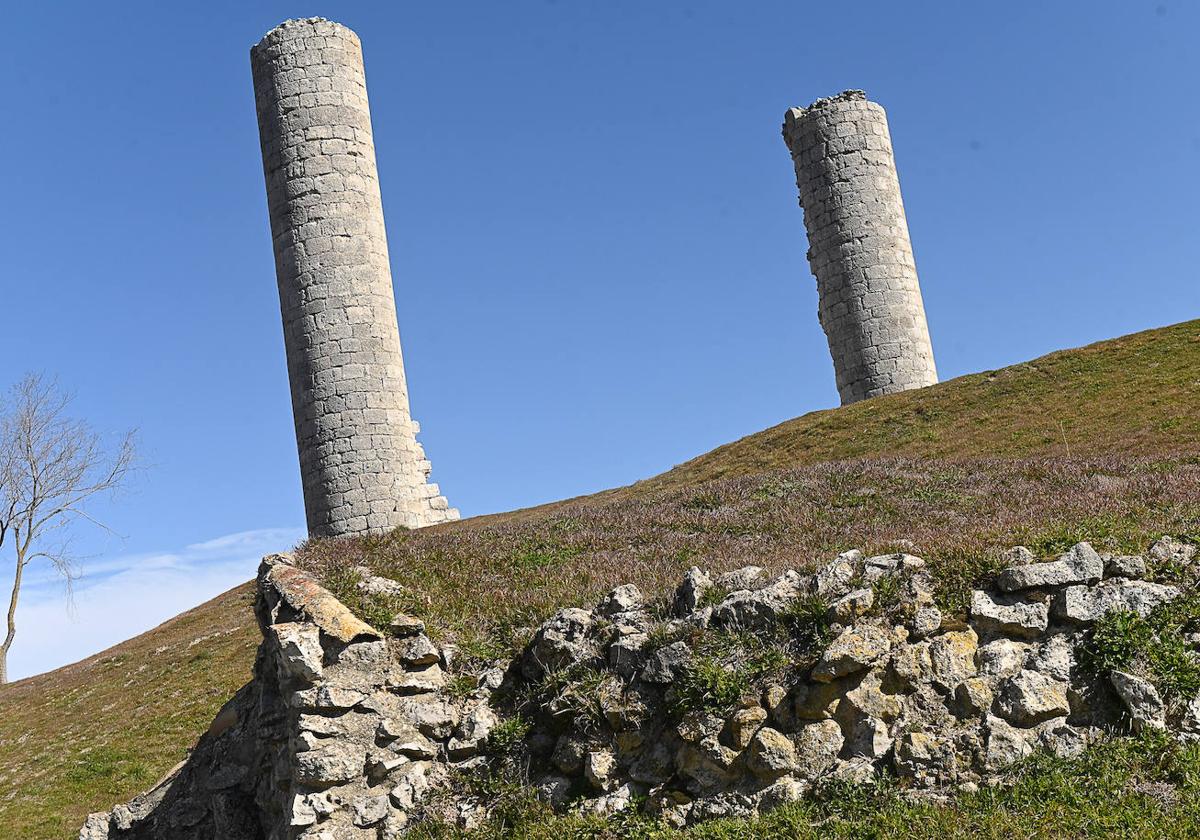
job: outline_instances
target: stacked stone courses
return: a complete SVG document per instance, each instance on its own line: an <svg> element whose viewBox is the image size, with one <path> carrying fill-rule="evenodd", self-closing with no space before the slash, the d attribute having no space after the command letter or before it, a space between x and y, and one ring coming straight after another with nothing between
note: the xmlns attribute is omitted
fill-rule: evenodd
<svg viewBox="0 0 1200 840"><path fill-rule="evenodd" d="M411 418L402 359L360 42L349 28L323 19L289 20L270 32L250 51L295 425L308 526L313 535L332 536L419 527L459 518L428 478L431 468L417 439L418 424Z"/></svg>
<svg viewBox="0 0 1200 840"><path fill-rule="evenodd" d="M866 98L862 91L848 91L831 98L818 100L807 108L791 108L786 114L782 132L792 157L809 242L808 261L819 286L819 320L827 336L842 404L937 383L937 374L884 109Z"/></svg>

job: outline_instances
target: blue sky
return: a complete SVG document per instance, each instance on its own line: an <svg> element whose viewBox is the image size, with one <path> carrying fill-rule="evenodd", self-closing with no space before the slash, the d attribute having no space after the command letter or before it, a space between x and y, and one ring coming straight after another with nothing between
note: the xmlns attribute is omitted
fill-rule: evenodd
<svg viewBox="0 0 1200 840"><path fill-rule="evenodd" d="M127 494L97 510L123 538L83 535L92 575L81 582L77 611L95 622L84 646L50 653L34 602L69 619L53 585L35 586L13 658L16 675L64 663L152 624L253 574L253 553L293 542L303 520L247 52L250 45L281 19L318 14L349 24L363 39L411 400L438 483L465 515L519 507L630 482L750 432L837 402L788 156L778 134L784 109L847 88L862 88L887 108L937 362L943 378L1017 362L1048 351L1200 316L1195 249L1200 188L1199 6L1175 2L1059 2L1051 4L589 2L25 4L10 9L0 72L6 120L1 136L4 327L0 333L0 381L44 369L77 394L76 409L104 432L138 427L146 466ZM145 559L161 557L196 574L163 578L160 598ZM136 572L139 597L87 593ZM88 603L118 605L127 616L110 628ZM220 561L193 547L228 536Z"/></svg>

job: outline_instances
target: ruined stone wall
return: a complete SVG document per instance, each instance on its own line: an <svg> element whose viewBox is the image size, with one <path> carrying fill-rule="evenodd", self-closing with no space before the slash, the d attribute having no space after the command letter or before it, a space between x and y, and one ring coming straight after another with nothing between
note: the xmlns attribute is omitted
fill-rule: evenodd
<svg viewBox="0 0 1200 840"><path fill-rule="evenodd" d="M784 117L783 136L792 156L810 246L808 257L819 290L819 319L827 335L842 404L937 383L937 374L896 171L885 112L860 91L848 91L832 98L819 100L807 108L791 108Z"/></svg>
<svg viewBox="0 0 1200 840"><path fill-rule="evenodd" d="M360 43L348 28L322 19L290 20L270 32L250 51L298 447L309 531L316 535L340 535L427 525L459 517L428 479L431 467L416 439L418 424L411 418L399 336Z"/></svg>
<svg viewBox="0 0 1200 840"><path fill-rule="evenodd" d="M965 614L944 614L935 601L936 580L921 557L845 551L806 574L749 566L715 577L691 568L670 599L649 599L632 584L616 587L591 608L562 608L537 628L519 656L474 662L427 635L419 617L397 613L383 632L366 625L285 554L266 558L260 568L256 613L263 635L253 680L228 703L185 762L133 802L89 817L79 840L397 840L421 822L485 830L507 797L492 800L480 792L491 782L519 780L556 810L608 815L638 808L677 828L717 817L748 817L821 792L829 784L874 786L883 774L901 778L907 795L941 801L951 792L1009 783L1008 766L1040 749L1067 758L1123 731L1158 730L1182 741L1200 741L1200 698L1163 679L1137 655L1117 670L1091 656L1097 624L1116 612L1164 628L1153 616L1193 589L1200 574L1196 546L1164 536L1144 556L1099 554L1086 542L1043 562L1022 546L1004 553L1007 566L989 586L972 591ZM405 587L359 568L359 592L388 601ZM1179 627L1174 641L1195 657L1200 637ZM1148 580L1162 572L1180 585Z"/></svg>

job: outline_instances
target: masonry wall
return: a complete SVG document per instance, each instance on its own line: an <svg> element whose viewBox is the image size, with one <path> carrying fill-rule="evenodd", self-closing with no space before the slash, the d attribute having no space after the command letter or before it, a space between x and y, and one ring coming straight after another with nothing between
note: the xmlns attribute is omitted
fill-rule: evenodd
<svg viewBox="0 0 1200 840"><path fill-rule="evenodd" d="M784 117L783 137L792 155L810 248L807 256L819 290L819 319L827 336L842 404L937 383L937 374L884 109L859 91L847 91L835 97L819 100L807 108L791 108Z"/></svg>
<svg viewBox="0 0 1200 840"><path fill-rule="evenodd" d="M411 418L399 336L360 42L354 31L323 19L289 20L270 32L250 51L296 432L309 532L315 535L340 535L428 525L459 517L429 480L430 466L416 438L418 424Z"/></svg>

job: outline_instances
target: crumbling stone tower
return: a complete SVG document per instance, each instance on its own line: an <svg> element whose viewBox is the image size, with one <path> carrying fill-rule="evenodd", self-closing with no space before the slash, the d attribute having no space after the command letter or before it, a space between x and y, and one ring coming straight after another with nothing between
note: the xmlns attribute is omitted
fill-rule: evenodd
<svg viewBox="0 0 1200 840"><path fill-rule="evenodd" d="M430 464L416 438L418 424L411 418L402 359L360 42L349 28L323 19L288 20L270 32L250 51L295 425L309 533L330 536L430 525L459 517L429 480Z"/></svg>
<svg viewBox="0 0 1200 840"><path fill-rule="evenodd" d="M842 404L937 383L937 375L884 109L854 90L786 112L782 133L792 156L810 247L807 257L818 284L820 321L827 336Z"/></svg>

